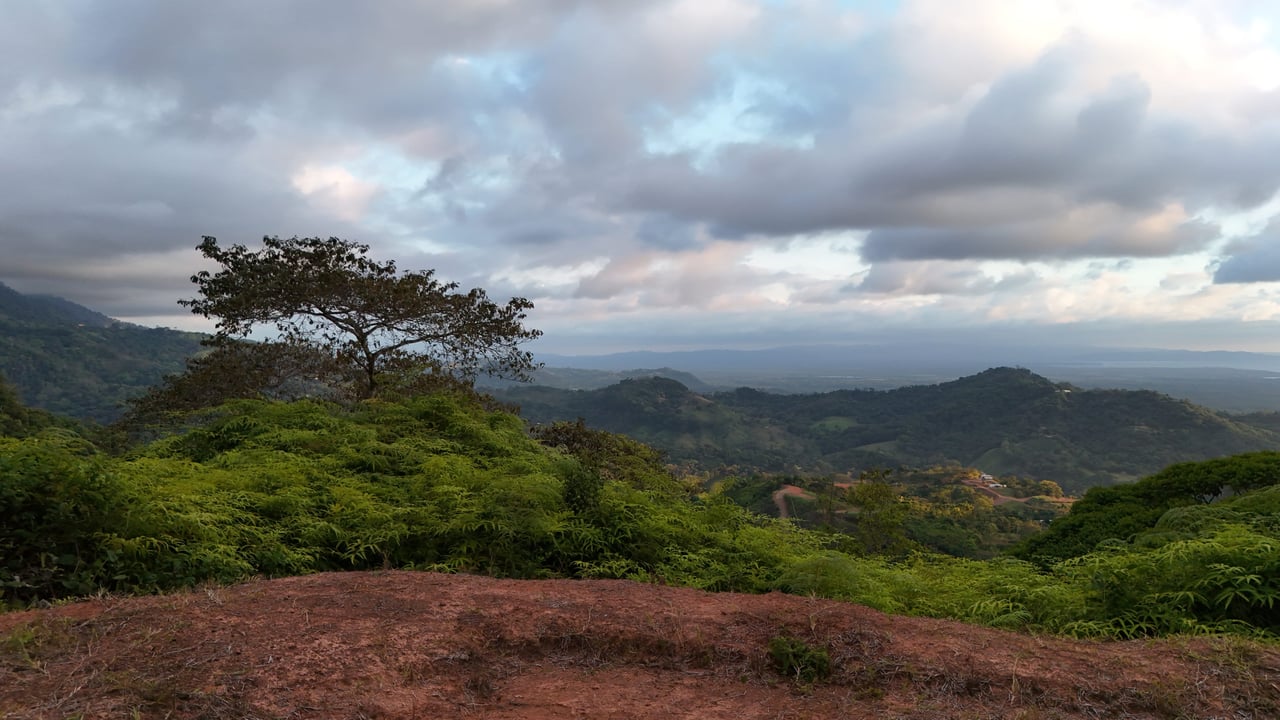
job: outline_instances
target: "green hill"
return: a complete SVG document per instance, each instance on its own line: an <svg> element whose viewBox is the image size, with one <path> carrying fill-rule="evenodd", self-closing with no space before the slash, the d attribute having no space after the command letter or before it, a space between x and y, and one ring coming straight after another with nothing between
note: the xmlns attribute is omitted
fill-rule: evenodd
<svg viewBox="0 0 1280 720"><path fill-rule="evenodd" d="M418 569L512 577L610 578L744 592L778 591L847 600L890 612L953 618L1017 630L1087 637L1137 637L1178 633L1229 633L1274 639L1280 631L1280 529L1276 524L1275 454L1176 468L1131 489L1138 500L1157 487L1186 494L1141 521L1132 540L1104 517L1116 493L1091 493L1082 503L1079 522L1034 548L1038 565L1006 558L984 561L921 554L905 559L848 551L845 539L749 512L720 491L676 479L635 442L569 423L531 440L518 417L485 409L478 398L449 393L355 403L238 401L192 416L181 429L115 456L100 451L73 431L50 428L22 438L0 440L0 610L95 593L145 593L213 583L337 570ZM900 517L898 500L874 483L853 488L852 500L863 527L888 527ZM1237 494L1210 503L1226 485ZM1053 563L1053 550L1070 559Z"/></svg>
<svg viewBox="0 0 1280 720"><path fill-rule="evenodd" d="M1023 369L999 368L947 383L886 390L846 390L810 395L777 395L744 388L725 393L699 394L667 378L636 379L598 390L574 392L531 386L497 391L501 398L519 405L526 419L537 424L582 417L588 424L632 436L665 451L672 462L708 469L729 464L767 472L844 472L878 466L924 466L953 462L1001 475L1016 475L1057 481L1070 492L1148 475L1170 464L1258 450L1280 449L1280 432L1150 391L1086 390L1053 382Z"/></svg>
<svg viewBox="0 0 1280 720"><path fill-rule="evenodd" d="M85 420L108 422L119 417L123 401L146 390L167 374L182 372L186 358L198 351L203 334L148 327L119 322L81 306L59 298L24 295L0 283L0 368L26 405Z"/></svg>

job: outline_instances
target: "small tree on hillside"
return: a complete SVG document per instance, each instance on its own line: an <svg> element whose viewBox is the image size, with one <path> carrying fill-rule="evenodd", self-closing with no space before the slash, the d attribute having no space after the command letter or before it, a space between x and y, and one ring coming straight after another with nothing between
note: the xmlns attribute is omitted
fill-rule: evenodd
<svg viewBox="0 0 1280 720"><path fill-rule="evenodd" d="M264 238L262 250L252 251L241 244L222 249L215 238L206 236L197 249L223 267L217 272L202 271L192 276L201 296L179 302L195 313L218 321L214 345L245 339L259 326L274 326L281 344L320 351L333 360L336 369L350 377L357 397L373 397L388 376L435 373L469 380L482 373L524 380L535 365L530 354L519 345L542 334L522 325L533 302L515 297L502 306L490 300L481 288L458 293L458 283L440 283L432 271L398 272L394 261L379 262L367 257L369 246L337 238Z"/></svg>

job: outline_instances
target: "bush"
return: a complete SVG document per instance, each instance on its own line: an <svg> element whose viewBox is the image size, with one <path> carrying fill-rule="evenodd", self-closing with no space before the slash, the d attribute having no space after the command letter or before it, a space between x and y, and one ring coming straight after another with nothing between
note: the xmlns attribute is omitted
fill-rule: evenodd
<svg viewBox="0 0 1280 720"><path fill-rule="evenodd" d="M810 685L829 678L832 671L829 654L826 649L813 647L801 640L785 636L779 636L772 639L769 644L769 654L775 669L780 674L802 685Z"/></svg>
<svg viewBox="0 0 1280 720"><path fill-rule="evenodd" d="M38 599L84 594L96 590L101 580L103 560L98 547L98 535L111 526L120 506L119 480L108 471L109 464L85 441L68 431L49 431L23 440L0 438L0 548L0 605L27 603Z"/></svg>

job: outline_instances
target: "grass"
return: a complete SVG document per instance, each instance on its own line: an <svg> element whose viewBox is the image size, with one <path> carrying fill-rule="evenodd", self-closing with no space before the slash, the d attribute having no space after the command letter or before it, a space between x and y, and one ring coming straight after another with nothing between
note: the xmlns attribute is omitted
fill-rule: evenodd
<svg viewBox="0 0 1280 720"><path fill-rule="evenodd" d="M769 654L775 668L781 675L791 678L799 685L808 686L830 678L833 669L827 649L813 646L799 639L787 636L776 636L769 641Z"/></svg>
<svg viewBox="0 0 1280 720"><path fill-rule="evenodd" d="M49 661L77 641L76 634L70 620L50 620L46 619L23 624L16 627L7 634L0 638L0 666L10 670L46 672Z"/></svg>

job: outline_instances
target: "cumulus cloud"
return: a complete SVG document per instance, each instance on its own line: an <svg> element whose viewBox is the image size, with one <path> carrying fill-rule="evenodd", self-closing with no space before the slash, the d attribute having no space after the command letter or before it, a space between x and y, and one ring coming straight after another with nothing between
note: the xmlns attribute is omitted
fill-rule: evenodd
<svg viewBox="0 0 1280 720"><path fill-rule="evenodd" d="M366 6L333 0L198 3L122 0L111 3L8 3L0 14L0 281L86 301L108 313L160 317L185 295L200 235L249 244L263 235L338 235L367 242L405 267L437 267L444 278L524 295L571 320L579 313L687 311L726 313L735 305L769 313L843 311L871 318L934 312L941 297L975 318L1027 316L1086 305L1053 302L1081 261L1135 258L1130 274L1155 273L1170 259L1222 257L1211 280L1223 286L1280 278L1273 232L1221 248L1224 223L1232 214L1265 206L1280 188L1280 122L1274 121L1280 82L1280 51L1261 4L1149 0L1031 0L1027 2L918 0L861 6L835 0L653 0L603 3L580 0L393 0ZM1222 288L1198 301L1229 317L1240 315L1242 288ZM1156 309L1167 292L1157 281L1143 286ZM1176 285L1181 296L1196 297L1192 272ZM843 238L840 250L814 250L831 237ZM1113 300L1126 282L1096 288Z"/></svg>
<svg viewBox="0 0 1280 720"><path fill-rule="evenodd" d="M1033 271L1025 269L1003 276L991 275L976 263L968 262L931 261L927 262L884 262L874 264L861 280L849 289L859 292L898 295L987 295L998 290L1009 290L1033 281L1036 277Z"/></svg>
<svg viewBox="0 0 1280 720"><path fill-rule="evenodd" d="M931 242L905 244L929 248L928 257L1078 257L1171 254L1202 248L1215 237L1213 227L1168 227L1164 237L1154 237L1149 229L1163 222L1172 206L1188 217L1210 207L1249 208L1269 200L1280 187L1280 168L1266 159L1280 150L1280 133L1274 124L1259 122L1236 137L1177 115L1152 115L1148 107L1153 90L1134 72L1120 72L1099 90L1080 88L1076 65L1090 61L1089 46L1083 40L1049 50L1028 67L1008 71L968 103L963 96L905 131L884 134L874 145L849 136L835 136L805 148L761 144L724 148L714 171L702 171L681 157L655 158L644 164L622 198L627 206L674 213L691 221L706 221L723 236L809 232L839 229L873 230L873 236L930 234L949 237L945 252ZM1004 227L1012 215L1022 214L1028 231ZM1145 228L1135 235L1116 225ZM1037 232L1036 224L1052 231L1047 235ZM878 239L868 246L884 250Z"/></svg>
<svg viewBox="0 0 1280 720"><path fill-rule="evenodd" d="M587 300L611 300L613 306L622 309L677 307L704 310L740 309L751 306L774 305L786 300L787 291L782 281L785 275L747 266L740 262L748 249L731 243L717 242L695 251L670 252L645 252L614 258L594 273L580 280L574 297Z"/></svg>

